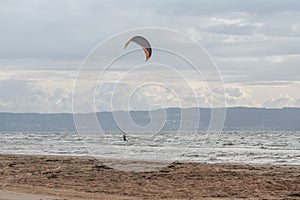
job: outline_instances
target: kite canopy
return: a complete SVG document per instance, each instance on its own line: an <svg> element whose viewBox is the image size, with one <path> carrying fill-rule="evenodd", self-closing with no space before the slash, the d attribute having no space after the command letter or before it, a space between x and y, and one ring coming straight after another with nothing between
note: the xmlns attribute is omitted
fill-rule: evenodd
<svg viewBox="0 0 300 200"><path fill-rule="evenodd" d="M152 53L152 49L150 43L149 44L148 40L141 36L135 36L132 38L125 44L125 47L126 49L129 44L129 43L134 42L142 47L146 55L146 61L150 58Z"/></svg>

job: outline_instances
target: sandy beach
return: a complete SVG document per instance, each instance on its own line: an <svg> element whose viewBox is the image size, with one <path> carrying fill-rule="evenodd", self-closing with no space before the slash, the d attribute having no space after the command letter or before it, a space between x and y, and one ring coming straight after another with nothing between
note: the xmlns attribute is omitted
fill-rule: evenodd
<svg viewBox="0 0 300 200"><path fill-rule="evenodd" d="M109 168L99 161L93 158L83 157L43 156L13 155L0 155L0 200L11 199L17 200L22 199L137 199L300 199L300 166L278 165L274 166L266 165L218 164L182 163L174 163L157 171L151 172L124 172Z"/></svg>

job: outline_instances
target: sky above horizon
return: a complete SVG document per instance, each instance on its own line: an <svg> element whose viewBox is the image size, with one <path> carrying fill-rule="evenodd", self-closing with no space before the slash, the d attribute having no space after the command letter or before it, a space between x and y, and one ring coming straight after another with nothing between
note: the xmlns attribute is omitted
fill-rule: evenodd
<svg viewBox="0 0 300 200"><path fill-rule="evenodd" d="M25 0L1 0L0 5L0 21L1 25L0 46L0 112L72 112L72 101L73 87L77 72L82 62L93 48L111 36L130 29L146 27L157 27L173 29L185 34L202 45L216 64L223 79L225 102L225 106L244 106L273 108L292 107L300 107L300 44L300 1L294 0L277 1L273 0L260 1L256 0L248 1L229 0L209 1L135 1L111 1L81 0L77 1L65 0ZM195 107L194 103L188 100L194 95L179 84L175 85L176 97L166 88L156 84L151 87L140 87L132 94L129 102L132 109L143 110L160 107L172 107L176 106L189 107ZM116 90L115 85L126 71L120 66L107 73L105 81L101 82L102 90L96 92L96 111L111 111L111 93L117 94L115 110L126 109L124 102L128 103L127 99L122 98L128 87L137 77L144 78L148 75L143 71L137 71L131 74L130 81L122 82ZM209 95L201 83L194 81L193 89L202 107L207 106ZM153 68L152 74L159 74L161 79L167 82L174 82L174 76L163 76L166 72ZM179 69L179 73L186 74L189 79L193 79L193 72L186 69ZM159 62L158 51L152 61ZM178 62L170 66L176 68L180 67ZM134 53L129 58L135 61ZM183 99L183 103L178 103L178 99Z"/></svg>

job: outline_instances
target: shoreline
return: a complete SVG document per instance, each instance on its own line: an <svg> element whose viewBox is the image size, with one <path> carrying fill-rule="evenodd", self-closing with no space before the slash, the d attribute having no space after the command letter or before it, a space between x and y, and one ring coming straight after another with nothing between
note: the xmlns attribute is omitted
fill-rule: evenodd
<svg viewBox="0 0 300 200"><path fill-rule="evenodd" d="M32 199L115 199L158 199L162 198L167 199L300 199L300 165L289 165L243 164L227 163L221 164L193 163L189 162L183 163L172 163L156 171L148 172L129 172L119 171L102 164L104 163L91 157L69 156L39 155L6 155L0 154L0 200L5 199L14 199L18 200L27 195Z"/></svg>

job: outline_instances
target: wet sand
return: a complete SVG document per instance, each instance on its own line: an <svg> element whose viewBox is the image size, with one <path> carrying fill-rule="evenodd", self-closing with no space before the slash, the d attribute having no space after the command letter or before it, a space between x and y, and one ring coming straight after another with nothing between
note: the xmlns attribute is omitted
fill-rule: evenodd
<svg viewBox="0 0 300 200"><path fill-rule="evenodd" d="M92 158L86 157L38 156L16 155L0 155L0 200L9 199L19 200L22 199L42 199L46 200L53 199L148 199L263 199L300 199L300 166L276 165L277 166L265 165L220 164L180 163L173 163L157 171L151 172L124 172L116 170L106 166L101 162Z"/></svg>

